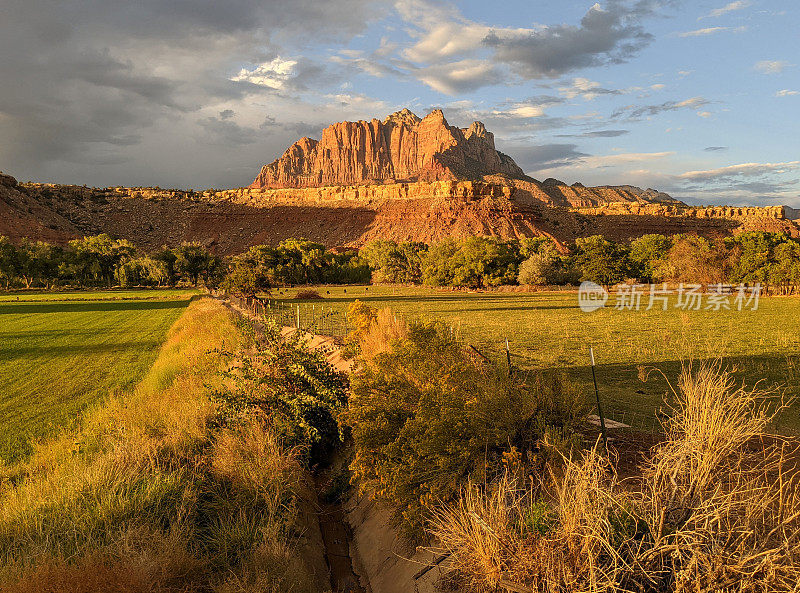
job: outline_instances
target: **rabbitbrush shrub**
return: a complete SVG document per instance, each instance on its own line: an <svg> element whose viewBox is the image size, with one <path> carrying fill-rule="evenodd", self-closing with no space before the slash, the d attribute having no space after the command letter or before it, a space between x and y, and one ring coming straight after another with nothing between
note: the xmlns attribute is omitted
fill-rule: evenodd
<svg viewBox="0 0 800 593"><path fill-rule="evenodd" d="M535 448L541 426L554 423L571 424L582 407L565 394L571 390L543 392L542 384L535 380L528 382L509 377L507 371L465 352L446 329L437 324L415 323L401 327L395 316L386 311L373 316L367 310L366 317L374 321L361 332L362 344L371 345L367 355L361 357L361 369L353 376L347 420L355 445L355 456L351 467L359 484L396 510L397 519L409 535L420 536L423 532L428 506L444 500L451 500L469 480L480 481L493 477L503 465L503 452L513 447L528 453ZM559 406L558 398L571 403Z"/></svg>

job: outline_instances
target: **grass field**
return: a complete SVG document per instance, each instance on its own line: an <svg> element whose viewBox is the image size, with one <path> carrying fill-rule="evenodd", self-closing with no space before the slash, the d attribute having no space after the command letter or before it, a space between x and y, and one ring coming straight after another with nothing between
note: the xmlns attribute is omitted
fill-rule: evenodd
<svg viewBox="0 0 800 593"><path fill-rule="evenodd" d="M42 291L23 291L7 293L0 293L0 303L9 302L74 301L149 300L188 298L197 293L196 289L137 289L135 290L103 290L93 291L89 290L79 291L48 292Z"/></svg>
<svg viewBox="0 0 800 593"><path fill-rule="evenodd" d="M751 385L759 381L763 384L780 386L788 396L800 397L800 298L762 297L757 311L680 311L670 306L668 310L634 311L606 308L585 314L578 308L576 292L525 293L521 292L464 292L414 287L357 286L345 287L317 287L325 300L312 301L317 312L322 307L343 311L355 297L377 308L387 306L412 318L437 319L451 326L464 342L503 360L505 338L509 340L513 365L522 370L549 368L562 369L575 381L584 386L588 397L594 398L589 360L589 346L594 347L600 391L609 415L634 425L656 425L656 413L672 391L660 371L674 383L682 364L690 360L721 359L726 367L734 369L737 377ZM795 405L782 415L779 427L781 431L800 432L800 407ZM303 303L292 299L295 289L273 293L273 298L292 304Z"/></svg>
<svg viewBox="0 0 800 593"><path fill-rule="evenodd" d="M0 458L8 462L23 458L31 449L31 440L44 437L73 421L80 412L107 394L134 384L152 364L167 330L183 311L196 291L126 291L54 293L25 293L0 295Z"/></svg>

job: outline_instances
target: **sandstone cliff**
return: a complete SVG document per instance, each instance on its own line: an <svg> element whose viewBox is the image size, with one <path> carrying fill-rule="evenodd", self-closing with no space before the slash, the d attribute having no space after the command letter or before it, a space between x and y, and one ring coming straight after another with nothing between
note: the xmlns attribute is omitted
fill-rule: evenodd
<svg viewBox="0 0 800 593"><path fill-rule="evenodd" d="M383 121L378 120L336 123L324 129L320 141L304 137L296 142L278 159L263 168L251 186L255 188L285 188L364 184L403 181L423 181L479 179L485 175L497 174L513 178L524 178L524 173L511 158L495 149L493 134L480 122L475 122L466 129L449 126L441 110L435 110L422 119L405 109L389 116Z"/></svg>
<svg viewBox="0 0 800 593"><path fill-rule="evenodd" d="M647 189L571 186L552 180L542 183L533 180L491 181L441 181L272 189L242 188L220 191L193 192L155 188L91 188L45 184L15 184L8 178L0 179L0 232L15 241L27 236L62 243L77 236L102 232L130 240L146 249L198 240L220 254L237 254L256 244L274 244L289 237L303 237L333 246L360 246L373 239L433 242L444 238L480 235L510 238L545 235L565 245L577 237L602 234L621 241L649 233L696 233L707 236L723 236L748 230L780 231L800 236L800 225L781 208L693 208L676 201L652 201Z"/></svg>

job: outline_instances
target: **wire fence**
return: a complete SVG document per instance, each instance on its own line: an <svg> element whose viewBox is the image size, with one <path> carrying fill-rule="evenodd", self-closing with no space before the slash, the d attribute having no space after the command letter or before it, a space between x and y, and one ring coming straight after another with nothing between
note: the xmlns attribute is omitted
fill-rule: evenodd
<svg viewBox="0 0 800 593"><path fill-rule="evenodd" d="M312 333L329 336L339 343L353 330L345 312L328 304L303 302L294 303L281 299L251 297L247 298L233 295L221 290L210 290L211 296L228 301L236 308L254 318L273 320L278 326L299 328ZM604 394L600 393L605 418L612 428L627 428L647 432L660 432L665 413L660 408L646 409L631 409L625 402ZM504 358L510 372L525 374L532 371L528 367L526 358L512 352L507 341L501 344L501 357ZM485 353L465 339L459 327L446 325L453 339L465 349L486 360L497 359L498 352ZM598 372L602 373L602 367L598 367Z"/></svg>
<svg viewBox="0 0 800 593"><path fill-rule="evenodd" d="M277 325L298 328L313 333L332 337L336 340L342 340L352 329L345 313L329 305L322 303L290 303L283 300L254 297L239 297L220 290L211 290L210 294L216 298L228 300L233 306L253 317L266 319L274 321Z"/></svg>

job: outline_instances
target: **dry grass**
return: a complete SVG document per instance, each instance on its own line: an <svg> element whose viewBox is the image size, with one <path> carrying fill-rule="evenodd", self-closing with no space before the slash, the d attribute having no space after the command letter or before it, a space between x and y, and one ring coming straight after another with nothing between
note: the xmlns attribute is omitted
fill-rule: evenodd
<svg viewBox="0 0 800 593"><path fill-rule="evenodd" d="M358 344L360 355L363 361L368 362L374 359L378 354L389 351L393 342L409 338L410 327L404 316L399 315L389 308L377 310L365 304L359 300L355 300L348 309L348 320L355 328L348 337L348 342Z"/></svg>
<svg viewBox="0 0 800 593"><path fill-rule="evenodd" d="M538 495L548 502L533 506L534 492L517 492L508 479L492 488L469 488L458 503L435 511L432 531L444 548L452 553L457 574L476 591L493 591L502 575L537 591L568 592L593 591L764 592L798 591L800 580L800 493L796 452L785 442L767 434L774 412L767 392L737 388L729 374L712 364L682 373L674 413L666 426L667 440L651 454L644 469L642 492L630 493L620 488L612 465L594 448L575 461L567 459L564 467ZM536 529L524 529L533 508L539 508L538 515L553 518Z"/></svg>
<svg viewBox="0 0 800 593"><path fill-rule="evenodd" d="M152 592L208 590L234 581L272 583L252 590L305 589L312 580L306 569L278 560L259 570L256 557L286 558L296 538L292 533L301 472L292 451L285 451L267 428L255 423L236 433L214 429L215 408L206 396L224 363L219 350L240 348L246 344L229 311L211 299L196 300L174 325L151 370L132 393L112 397L88 415L82 427L38 446L28 463L4 468L0 507L0 590L93 592L108 591Z"/></svg>
<svg viewBox="0 0 800 593"><path fill-rule="evenodd" d="M538 498L535 489L520 490L507 478L489 488L470 487L458 503L435 511L432 533L443 548L453 554L455 568L475 591L494 591L502 578L527 585L538 591L611 591L616 589L626 566L617 532L631 526L619 526L629 518L619 514L626 504L607 462L594 447L578 462L567 460L561 476L553 485L546 502Z"/></svg>
<svg viewBox="0 0 800 593"><path fill-rule="evenodd" d="M371 360L380 353L389 351L391 344L396 341L408 338L409 334L409 327L405 319L396 315L391 309L385 308L378 311L374 320L362 336L360 341L362 357L366 360Z"/></svg>
<svg viewBox="0 0 800 593"><path fill-rule="evenodd" d="M793 591L800 581L800 497L797 468L789 459L797 454L787 442L768 436L768 426L775 412L766 392L736 388L730 376L715 366L705 366L693 371L688 369L680 376L678 402L673 417L667 425L667 440L654 453L645 470L644 510L653 540L650 548L639 560L654 584L670 582L676 591Z"/></svg>

